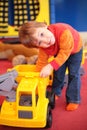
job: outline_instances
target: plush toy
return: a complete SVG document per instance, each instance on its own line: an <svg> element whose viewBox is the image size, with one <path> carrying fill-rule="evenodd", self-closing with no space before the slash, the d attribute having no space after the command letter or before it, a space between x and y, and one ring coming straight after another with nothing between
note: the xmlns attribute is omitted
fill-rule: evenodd
<svg viewBox="0 0 87 130"><path fill-rule="evenodd" d="M28 48L21 44L7 44L9 43L5 44L1 42L0 43L0 59L7 59L11 61L12 61L13 66L20 64L35 64L37 60L38 56L38 49L34 48Z"/></svg>

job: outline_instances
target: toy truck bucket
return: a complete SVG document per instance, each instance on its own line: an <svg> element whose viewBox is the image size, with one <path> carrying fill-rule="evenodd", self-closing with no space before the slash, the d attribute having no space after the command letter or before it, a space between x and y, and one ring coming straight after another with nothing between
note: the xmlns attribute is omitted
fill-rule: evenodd
<svg viewBox="0 0 87 130"><path fill-rule="evenodd" d="M21 64L23 65L18 65L13 68L16 69L18 72L18 77L16 79L17 82L21 82L19 81L26 75L27 78L28 76L31 77L36 76L34 77L39 77L39 72L35 72L36 65L35 67L35 65L31 65L27 64L28 65ZM49 77L49 84L47 85L51 86L52 84L52 78L53 78L51 74ZM29 72L29 73L28 74L28 72Z"/></svg>

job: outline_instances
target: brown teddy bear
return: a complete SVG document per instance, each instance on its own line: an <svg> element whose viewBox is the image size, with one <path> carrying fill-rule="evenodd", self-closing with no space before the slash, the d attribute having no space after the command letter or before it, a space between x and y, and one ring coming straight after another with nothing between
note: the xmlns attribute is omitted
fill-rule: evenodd
<svg viewBox="0 0 87 130"><path fill-rule="evenodd" d="M8 44L10 43L5 44L2 42L0 42L0 59L7 59L11 61L12 61L13 66L20 64L35 64L37 60L38 56L38 49L34 48L28 48L21 44Z"/></svg>

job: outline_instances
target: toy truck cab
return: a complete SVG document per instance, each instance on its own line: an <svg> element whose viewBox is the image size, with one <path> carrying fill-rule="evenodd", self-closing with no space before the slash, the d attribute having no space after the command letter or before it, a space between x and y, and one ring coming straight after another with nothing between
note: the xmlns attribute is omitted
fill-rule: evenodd
<svg viewBox="0 0 87 130"><path fill-rule="evenodd" d="M19 65L14 68L18 73L18 77L16 79L17 83L18 81L18 86L16 92L16 100L13 102L9 102L5 100L2 105L0 115L0 124L5 125L11 126L24 127L32 128L47 127L51 127L52 123L52 115L50 102L46 95L47 87L49 84L49 77L45 78L41 78L39 75L39 73L35 72L34 71L35 66L31 65Z"/></svg>

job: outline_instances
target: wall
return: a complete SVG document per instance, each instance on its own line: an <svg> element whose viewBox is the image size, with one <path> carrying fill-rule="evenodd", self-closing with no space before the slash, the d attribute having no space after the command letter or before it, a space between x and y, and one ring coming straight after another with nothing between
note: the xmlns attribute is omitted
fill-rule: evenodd
<svg viewBox="0 0 87 130"><path fill-rule="evenodd" d="M55 6L55 22L63 22L68 23L74 27L79 31L87 31L87 12L86 14L87 10L87 0L54 0Z"/></svg>
<svg viewBox="0 0 87 130"><path fill-rule="evenodd" d="M50 12L51 18L50 16L51 20L50 18L51 23L62 22L70 24L72 26L79 31L81 36L82 36L84 50L85 48L87 51L87 0L50 0ZM86 55L87 57L87 54Z"/></svg>

